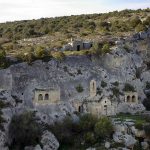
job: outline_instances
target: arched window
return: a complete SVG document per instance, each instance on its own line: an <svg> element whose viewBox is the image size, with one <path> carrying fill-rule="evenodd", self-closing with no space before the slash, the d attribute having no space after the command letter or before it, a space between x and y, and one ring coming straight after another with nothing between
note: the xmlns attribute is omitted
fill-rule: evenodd
<svg viewBox="0 0 150 150"><path fill-rule="evenodd" d="M44 95L40 94L39 93L38 100L43 100L43 96Z"/></svg>
<svg viewBox="0 0 150 150"><path fill-rule="evenodd" d="M43 100L49 100L49 94L45 94L45 99Z"/></svg>
<svg viewBox="0 0 150 150"><path fill-rule="evenodd" d="M95 83L93 81L93 91L95 88Z"/></svg>
<svg viewBox="0 0 150 150"><path fill-rule="evenodd" d="M130 96L127 96L127 102L130 102Z"/></svg>
<svg viewBox="0 0 150 150"><path fill-rule="evenodd" d="M132 102L135 102L136 100L136 98L134 94L132 97Z"/></svg>

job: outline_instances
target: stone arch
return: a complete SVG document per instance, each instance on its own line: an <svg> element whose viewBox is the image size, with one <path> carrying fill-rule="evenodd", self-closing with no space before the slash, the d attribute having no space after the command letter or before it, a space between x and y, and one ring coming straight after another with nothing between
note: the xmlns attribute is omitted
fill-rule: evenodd
<svg viewBox="0 0 150 150"><path fill-rule="evenodd" d="M132 102L136 102L136 96L134 94L132 97Z"/></svg>
<svg viewBox="0 0 150 150"><path fill-rule="evenodd" d="M96 96L96 92L97 88L96 85L96 81L95 80L91 80L90 85L90 96L92 97Z"/></svg>
<svg viewBox="0 0 150 150"><path fill-rule="evenodd" d="M38 100L41 101L39 100L43 100L43 95L41 94L38 95Z"/></svg>
<svg viewBox="0 0 150 150"><path fill-rule="evenodd" d="M130 96L128 94L127 98L127 102L130 102Z"/></svg>
<svg viewBox="0 0 150 150"><path fill-rule="evenodd" d="M44 100L49 100L49 94L46 93L45 96Z"/></svg>

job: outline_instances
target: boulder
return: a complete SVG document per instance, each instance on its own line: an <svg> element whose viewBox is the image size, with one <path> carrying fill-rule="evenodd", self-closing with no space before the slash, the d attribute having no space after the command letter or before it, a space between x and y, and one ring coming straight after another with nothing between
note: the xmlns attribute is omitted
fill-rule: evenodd
<svg viewBox="0 0 150 150"><path fill-rule="evenodd" d="M43 146L43 150L57 150L59 147L59 143L55 136L50 132L48 131L44 131L43 135L42 136L41 142Z"/></svg>
<svg viewBox="0 0 150 150"><path fill-rule="evenodd" d="M0 148L4 146L6 142L6 140L5 133L1 131L0 132Z"/></svg>
<svg viewBox="0 0 150 150"><path fill-rule="evenodd" d="M125 133L123 140L126 147L131 148L135 145L137 141L136 140L133 136L126 134Z"/></svg>
<svg viewBox="0 0 150 150"><path fill-rule="evenodd" d="M40 145L36 145L34 148L34 150L42 150Z"/></svg>
<svg viewBox="0 0 150 150"><path fill-rule="evenodd" d="M142 142L141 145L143 150L148 150L149 149L149 145L148 142Z"/></svg>
<svg viewBox="0 0 150 150"><path fill-rule="evenodd" d="M123 134L120 132L115 132L113 135L113 140L117 143L122 143L123 141Z"/></svg>
<svg viewBox="0 0 150 150"><path fill-rule="evenodd" d="M110 142L105 142L105 148L108 149L110 148Z"/></svg>
<svg viewBox="0 0 150 150"><path fill-rule="evenodd" d="M145 32L141 32L139 33L140 35L140 39L146 39L148 36L149 35Z"/></svg>

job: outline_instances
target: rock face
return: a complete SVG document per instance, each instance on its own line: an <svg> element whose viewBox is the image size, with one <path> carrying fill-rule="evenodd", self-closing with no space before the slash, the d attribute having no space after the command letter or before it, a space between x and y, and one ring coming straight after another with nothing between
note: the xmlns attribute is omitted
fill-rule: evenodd
<svg viewBox="0 0 150 150"><path fill-rule="evenodd" d="M124 103L120 103L122 104L119 104L118 108L118 112L127 113L136 114L138 112L143 112L145 110L145 106L144 108L143 104L136 104L132 105Z"/></svg>
<svg viewBox="0 0 150 150"><path fill-rule="evenodd" d="M49 62L45 62L41 60L38 60L29 65L26 63L21 63L13 65L6 69L0 71L0 100L7 102L11 105L10 106L2 110L4 118L6 119L6 123L4 125L5 131L9 130L7 128L12 116L20 113L27 109L35 111L37 116L41 119L41 121L48 124L52 123L56 120L61 120L64 116L69 115L75 117L74 114L75 109L72 105L74 101L83 100L90 96L90 81L95 80L97 85L96 89L100 89L100 95L99 95L102 99L106 97L110 97L112 101L115 101L115 104L118 105L117 112L129 112L133 114L137 112L141 112L145 110L142 104L130 105L124 103L124 92L123 90L125 83L130 83L134 87L137 92L139 96L139 100L141 101L145 99L145 95L143 89L145 88L146 82L150 82L150 71L147 64L144 60L150 60L148 53L150 53L150 47L149 43L150 31L147 33L139 33L128 39L124 39L119 45L118 47L113 47L112 52L103 56L98 57L94 56L72 56L66 57L64 61L61 62L54 59L50 60ZM38 89L44 90L45 89L53 89L55 90L59 88L60 90L60 102L55 104L49 105L40 105L34 103L35 94L35 90ZM51 133L45 132L42 139L44 150L48 150L52 147L53 149L57 149L59 147L59 143ZM127 139L123 141L128 145L132 145L135 140L128 140L132 137L123 137L119 132L114 135L114 140L121 141L126 138ZM0 135L1 146L3 146L3 134ZM101 86L102 81L108 84L104 87ZM129 48L130 52L124 49L126 45ZM82 91L79 91L77 87L81 87ZM116 81L119 85L115 85ZM37 145L37 149L41 149ZM128 143L132 141L132 143Z"/></svg>
<svg viewBox="0 0 150 150"><path fill-rule="evenodd" d="M5 147L6 141L6 136L4 132L0 131L0 149L3 150L9 150L8 147Z"/></svg>
<svg viewBox="0 0 150 150"><path fill-rule="evenodd" d="M43 150L57 150L59 147L59 143L53 134L47 131L46 130L42 136L41 142L43 146Z"/></svg>

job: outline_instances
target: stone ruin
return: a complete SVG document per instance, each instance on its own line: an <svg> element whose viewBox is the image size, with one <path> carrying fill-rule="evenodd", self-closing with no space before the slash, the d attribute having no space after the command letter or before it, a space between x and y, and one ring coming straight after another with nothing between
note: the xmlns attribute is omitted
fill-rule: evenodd
<svg viewBox="0 0 150 150"><path fill-rule="evenodd" d="M60 89L35 89L35 96L33 101L36 105L39 104L44 105L51 104L55 104L60 102Z"/></svg>

